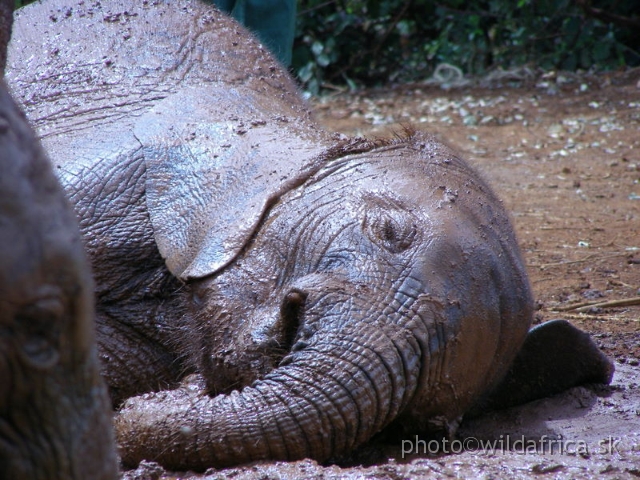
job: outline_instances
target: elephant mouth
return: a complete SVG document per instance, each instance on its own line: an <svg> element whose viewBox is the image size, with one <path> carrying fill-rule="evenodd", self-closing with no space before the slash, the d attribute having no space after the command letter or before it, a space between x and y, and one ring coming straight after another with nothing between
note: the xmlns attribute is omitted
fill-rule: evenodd
<svg viewBox="0 0 640 480"><path fill-rule="evenodd" d="M212 338L208 342L205 334L200 340L203 344L203 352L210 352L203 356L201 367L206 379L207 389L210 395L225 394L249 385L263 377L278 367L291 361L290 353L301 350L307 346L307 342L302 338L301 330L303 330L305 311L308 294L300 289L291 289L285 295L280 304L279 311L276 310L275 320L269 328L254 335L243 336L227 335L225 346L221 348L219 342ZM231 321L230 315L220 314L219 318L226 318L226 323ZM251 342L245 339L251 337ZM244 344L241 338L245 338Z"/></svg>
<svg viewBox="0 0 640 480"><path fill-rule="evenodd" d="M305 312L305 307L307 299L307 293L298 289L293 289L286 294L281 304L279 324L280 323L281 348L282 356L277 360L280 364L282 360L289 352L300 350L306 346L306 342L298 339L300 329L302 325Z"/></svg>

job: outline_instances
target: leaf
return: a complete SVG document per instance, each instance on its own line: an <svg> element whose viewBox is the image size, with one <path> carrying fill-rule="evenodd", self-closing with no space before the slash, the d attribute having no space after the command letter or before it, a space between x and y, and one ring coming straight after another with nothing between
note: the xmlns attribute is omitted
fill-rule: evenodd
<svg viewBox="0 0 640 480"><path fill-rule="evenodd" d="M316 40L317 41L314 41L311 47L312 52L316 57L322 54L323 50L324 50L324 46L320 41Z"/></svg>
<svg viewBox="0 0 640 480"><path fill-rule="evenodd" d="M315 65L313 62L310 62L298 70L298 77L303 84L308 82L313 76L314 75Z"/></svg>
<svg viewBox="0 0 640 480"><path fill-rule="evenodd" d="M327 67L331 62L329 58L326 54L321 54L317 56L316 60L318 65L322 67Z"/></svg>
<svg viewBox="0 0 640 480"><path fill-rule="evenodd" d="M593 49L592 54L593 60L597 63L601 62L605 60L610 57L611 51L611 43L605 41L596 43Z"/></svg>

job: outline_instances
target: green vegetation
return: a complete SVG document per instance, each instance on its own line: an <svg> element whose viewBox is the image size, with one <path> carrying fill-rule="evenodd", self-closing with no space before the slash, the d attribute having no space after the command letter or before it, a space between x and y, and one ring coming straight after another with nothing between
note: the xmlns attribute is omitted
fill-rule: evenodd
<svg viewBox="0 0 640 480"><path fill-rule="evenodd" d="M466 74L481 75L495 68L509 69L521 66L568 70L608 70L626 66L640 66L640 11L636 0L309 0L300 0L298 4L298 23L292 68L307 90L316 93L329 85L372 85L425 79L431 75L438 64L445 63L457 66Z"/></svg>

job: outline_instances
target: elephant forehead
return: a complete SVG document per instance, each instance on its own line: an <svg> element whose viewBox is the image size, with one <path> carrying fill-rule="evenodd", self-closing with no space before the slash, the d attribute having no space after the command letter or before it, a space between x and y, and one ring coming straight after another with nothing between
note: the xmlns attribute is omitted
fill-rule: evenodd
<svg viewBox="0 0 640 480"><path fill-rule="evenodd" d="M431 210L439 206L442 199L460 183L458 178L447 179L448 174L446 170L439 171L435 166L429 166L410 157L414 153L406 148L395 148L382 154L374 151L346 157L329 164L308 181L300 190L290 192L286 200L302 198L314 208L338 202L342 211L361 214L368 208L382 208L404 210L409 210L417 213L421 209L425 215Z"/></svg>
<svg viewBox="0 0 640 480"><path fill-rule="evenodd" d="M445 146L429 137L418 135L403 141L352 156L346 157L334 166L336 181L348 185L352 196L366 196L372 193L393 198L406 208L421 209L434 215L443 210L454 208L459 216L479 215L475 221L480 221L484 211L491 216L496 215L507 218L501 203L478 173L470 167L453 152ZM323 172L319 172L316 178L323 179Z"/></svg>

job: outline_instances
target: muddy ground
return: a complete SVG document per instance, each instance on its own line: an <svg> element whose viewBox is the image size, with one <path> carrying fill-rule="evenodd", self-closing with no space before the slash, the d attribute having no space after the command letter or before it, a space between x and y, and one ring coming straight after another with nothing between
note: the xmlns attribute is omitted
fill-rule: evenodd
<svg viewBox="0 0 640 480"><path fill-rule="evenodd" d="M547 73L543 76L494 79L487 87L478 82L446 89L426 83L311 99L320 121L326 128L349 135L388 136L401 130L403 123L435 134L475 165L487 177L512 214L537 300L536 323L563 317L592 334L601 348L615 360L616 372L611 388L577 388L558 396L464 423L455 442L440 447L450 453L435 453L435 444L422 444L411 438L400 444L371 447L376 464L356 467L320 466L313 461L268 463L207 473L206 478L260 479L293 478L397 479L404 478L640 478L640 306L636 298L640 296L640 69L591 76ZM161 472L150 465L129 474L129 478L158 478ZM187 473L164 478L190 478L192 474ZM632 305L614 304L625 299Z"/></svg>

